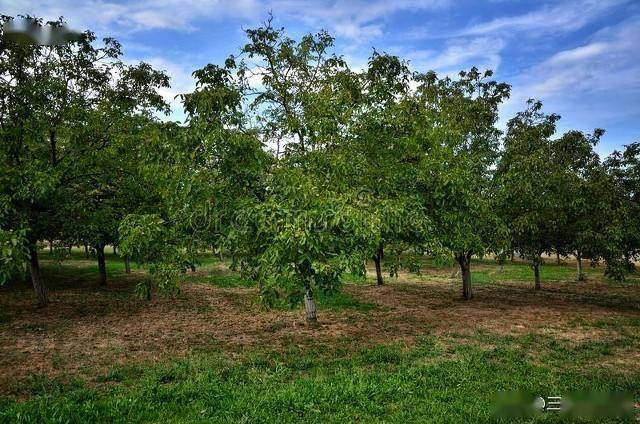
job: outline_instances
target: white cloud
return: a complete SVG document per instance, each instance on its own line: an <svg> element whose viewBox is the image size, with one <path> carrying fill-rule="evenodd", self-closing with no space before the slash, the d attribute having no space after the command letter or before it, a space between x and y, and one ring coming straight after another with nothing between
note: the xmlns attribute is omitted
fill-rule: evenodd
<svg viewBox="0 0 640 424"><path fill-rule="evenodd" d="M200 18L222 19L232 17L253 17L262 10L261 3L257 0L236 0L232 1L212 0L139 0L122 3L118 3L107 0L90 0L86 1L60 0L55 2L36 0L17 1L13 0L0 0L0 6L5 14L14 15L20 13L28 13L48 19L54 19L63 15L73 27L81 29L89 28L95 31L109 30L110 34L152 29L165 29L170 28L182 31L190 31L194 29L193 22Z"/></svg>
<svg viewBox="0 0 640 424"><path fill-rule="evenodd" d="M489 69L496 70L500 67L501 59L500 52L504 48L505 44L502 39L489 37L478 37L476 38L464 38L456 39L448 43L446 47L441 51L427 50L421 50L407 53L406 57L410 59L412 68L421 71L434 70L441 74L452 76L457 75L459 71L475 66L482 70Z"/></svg>
<svg viewBox="0 0 640 424"><path fill-rule="evenodd" d="M640 45L637 41L640 37L640 16L633 16L617 25L606 28L593 35L584 45L558 52L540 63L524 71L512 81L513 89L511 98L502 109L502 119L507 119L518 110L522 109L527 98L533 97L544 101L546 111L558 113L563 116L559 126L562 131L587 122L590 128L576 128L582 130L589 130L595 127L606 127L640 116L640 104L637 100L640 95Z"/></svg>
<svg viewBox="0 0 640 424"><path fill-rule="evenodd" d="M590 44L572 49L559 52L547 59L546 64L549 65L551 64L556 65L566 63L570 64L575 62L592 58L605 53L610 46L606 43L600 42L595 42Z"/></svg>
<svg viewBox="0 0 640 424"><path fill-rule="evenodd" d="M323 28L333 31L336 35L358 41L364 41L382 35L384 30L384 19L395 12L406 10L421 10L439 8L447 5L449 0L399 0L395 1L379 0L366 1L362 0L343 1L337 0L316 0L306 1L286 0L282 1L236 0L138 0L120 4L105 0L76 1L72 0L60 0L54 3L46 1L32 0L19 1L13 0L0 0L0 6L6 14L29 13L51 19L64 15L73 27L88 28L100 31L108 28L112 31L125 32L153 29L174 29L180 31L191 31L195 29L194 22L200 19L219 20L229 18L249 19L255 22L265 18L270 10L279 19L296 19L318 28Z"/></svg>
<svg viewBox="0 0 640 424"><path fill-rule="evenodd" d="M573 0L564 2L558 2L552 6L546 5L527 13L509 16L503 16L482 22L471 22L466 27L459 29L445 29L438 27L437 22L430 26L425 26L409 28L403 35L407 40L434 39L443 39L459 37L480 36L522 37L523 35L532 38L572 32L582 28L599 17L618 6L629 3L629 0Z"/></svg>
<svg viewBox="0 0 640 424"><path fill-rule="evenodd" d="M337 36L344 37L361 42L380 36L384 33L384 19L397 12L404 11L417 11L443 8L449 5L450 0L398 0L394 1L384 0L355 0L345 1L333 0L329 1L323 0L313 0L304 2L297 1L271 2L270 7L277 16L291 17L300 19L312 26L320 26L334 32Z"/></svg>
<svg viewBox="0 0 640 424"><path fill-rule="evenodd" d="M171 78L171 87L159 89L159 92L169 104L172 112L168 119L183 121L184 117L182 105L180 99L176 97L181 94L192 92L195 88L195 81L191 74L193 69L182 64L176 63L161 57L147 57L139 59L148 63L154 67L154 69L165 71ZM127 63L137 63L138 60L129 60L128 58Z"/></svg>
<svg viewBox="0 0 640 424"><path fill-rule="evenodd" d="M622 0L583 0L567 3L563 3L553 7L546 7L526 14L513 16L496 18L490 21L472 25L460 31L458 35L481 35L511 32L525 32L532 36L558 32L570 32L581 28L604 12L622 3Z"/></svg>

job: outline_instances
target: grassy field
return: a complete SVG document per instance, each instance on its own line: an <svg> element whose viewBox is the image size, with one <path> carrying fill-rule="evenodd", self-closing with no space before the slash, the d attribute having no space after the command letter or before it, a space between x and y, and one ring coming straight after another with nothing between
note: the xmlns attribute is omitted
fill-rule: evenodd
<svg viewBox="0 0 640 424"><path fill-rule="evenodd" d="M559 266L550 261L542 269L543 291L532 291L532 270L526 263L508 262L502 271L491 259L472 264L475 298L468 302L460 300L459 280L450 278L453 268L425 259L421 275L402 273L383 287L376 287L371 269L367 279L347 278L342 292L333 296L318 296L319 328L306 327L302 310L266 310L258 301L256 288L229 271L225 263L208 257L195 273L187 274L180 294L174 297L155 297L150 303L135 296L134 286L145 273L134 266L133 274L125 274L122 261L110 254L107 259L110 280L107 288L97 287L97 265L74 251L72 260L56 263L43 252L44 275L50 289L51 306L37 310L29 285L19 283L0 288L0 422L494 422L637 422L640 405L640 284L636 278L620 285L604 281L601 268L585 267L587 282L575 282L575 263ZM504 395L521 393L528 403L535 396L562 396L600 408L582 415L551 412L505 417ZM630 400L628 415L606 419L606 405L612 405L611 393L624 393Z"/></svg>

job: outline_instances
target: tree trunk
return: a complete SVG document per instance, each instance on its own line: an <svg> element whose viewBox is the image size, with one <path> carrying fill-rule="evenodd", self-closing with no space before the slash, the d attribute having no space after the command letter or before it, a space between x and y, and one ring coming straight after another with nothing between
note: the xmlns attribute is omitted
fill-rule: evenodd
<svg viewBox="0 0 640 424"><path fill-rule="evenodd" d="M316 325L317 323L316 306L315 302L311 288L307 288L304 299L307 323L310 325Z"/></svg>
<svg viewBox="0 0 640 424"><path fill-rule="evenodd" d="M462 253L456 258L460 266L460 269L462 273L462 292L464 300L469 300L473 297L471 281L470 263L471 255L470 253Z"/></svg>
<svg viewBox="0 0 640 424"><path fill-rule="evenodd" d="M49 253L52 254L53 254L53 240L49 240Z"/></svg>
<svg viewBox="0 0 640 424"><path fill-rule="evenodd" d="M84 247L85 259L89 259L89 248L87 244L85 242Z"/></svg>
<svg viewBox="0 0 640 424"><path fill-rule="evenodd" d="M37 247L34 243L29 247L30 259L30 274L33 286L38 302L38 306L43 307L48 304L48 298L46 289L42 280L39 264L37 252Z"/></svg>
<svg viewBox="0 0 640 424"><path fill-rule="evenodd" d="M381 260L383 255L383 251L382 246L380 246L373 257L373 259L375 263L376 271L377 285L380 286L384 284L381 267Z"/></svg>
<svg viewBox="0 0 640 424"><path fill-rule="evenodd" d="M535 280L535 290L540 290L541 288L540 273L539 267L540 265L540 261L539 257L535 259L534 259L533 263Z"/></svg>
<svg viewBox="0 0 640 424"><path fill-rule="evenodd" d="M116 255L117 255L117 246L115 245L113 245L113 254Z"/></svg>
<svg viewBox="0 0 640 424"><path fill-rule="evenodd" d="M124 260L125 266L125 273L129 274L130 272L131 274L130 260L128 256L125 256Z"/></svg>
<svg viewBox="0 0 640 424"><path fill-rule="evenodd" d="M69 245L67 249L68 250L68 254L70 255L72 251L72 247L74 246L70 245Z"/></svg>
<svg viewBox="0 0 640 424"><path fill-rule="evenodd" d="M578 252L576 256L577 262L577 281L584 281L585 278L582 267L582 257L580 252Z"/></svg>
<svg viewBox="0 0 640 424"><path fill-rule="evenodd" d="M97 260L98 260L99 276L99 284L102 286L106 286L107 282L107 274L106 269L105 254L104 250L105 248L104 244L100 243L96 246Z"/></svg>
<svg viewBox="0 0 640 424"><path fill-rule="evenodd" d="M556 259L557 265L560 265L561 263L560 255L559 252L556 252Z"/></svg>
<svg viewBox="0 0 640 424"><path fill-rule="evenodd" d="M191 262L190 267L191 272L195 272L196 270L196 268L194 264L192 263Z"/></svg>

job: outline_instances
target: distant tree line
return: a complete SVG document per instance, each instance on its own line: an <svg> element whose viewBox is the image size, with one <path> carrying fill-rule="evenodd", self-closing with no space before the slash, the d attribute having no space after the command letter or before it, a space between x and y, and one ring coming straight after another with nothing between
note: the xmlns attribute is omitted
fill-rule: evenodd
<svg viewBox="0 0 640 424"><path fill-rule="evenodd" d="M67 44L45 46L20 42L0 35L0 284L29 273L39 304L49 302L39 263L39 243L50 241L57 250L74 245L93 251L99 264L100 284L107 284L104 246L117 246L120 255L149 269L149 277L138 287L147 298L156 289L175 290L183 272L198 265L198 256L213 249L228 252L233 267L257 283L265 303L305 304L309 322L317 320L314 293L339 290L344 273L364 274L366 260L374 260L378 285L400 269L417 270L417 259L425 255L452 259L459 264L463 298L472 299L471 258L492 255L500 262L516 254L531 261L535 290L541 287L539 268L544 254L573 255L578 259L577 280L583 280L582 259L605 262L607 276L622 281L640 252L640 143L633 143L601 160L594 149L605 131L555 133L559 115L544 113L541 101L530 100L502 132L497 126L499 106L510 96L510 85L492 80L493 73L473 68L453 78L412 71L400 57L374 51L364 70L353 70L333 49L334 39L324 31L294 40L269 20L259 28L246 30L247 44L220 65L210 64L193 72L197 88L180 96L186 116L185 123L164 122L157 117L170 110L159 92L170 85L167 75L144 63L133 65L123 62L120 43L109 38L99 42L89 30ZM61 26L62 20L46 23L36 18L37 25Z"/></svg>

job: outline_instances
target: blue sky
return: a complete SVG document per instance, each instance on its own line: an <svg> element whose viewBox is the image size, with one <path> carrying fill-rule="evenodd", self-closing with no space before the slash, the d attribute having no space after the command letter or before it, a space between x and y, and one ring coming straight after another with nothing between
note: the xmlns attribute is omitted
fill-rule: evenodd
<svg viewBox="0 0 640 424"><path fill-rule="evenodd" d="M245 41L242 29L258 25L272 10L278 26L284 26L292 37L326 28L335 38L338 53L343 54L353 68L363 67L373 48L398 55L409 60L414 69L422 71L433 69L442 74L452 74L475 65L482 69L494 69L496 79L512 84L512 98L501 108L501 125L524 105L527 98L533 97L544 101L546 111L561 114L559 131L574 129L589 131L599 126L608 130L598 149L603 155L640 138L640 4L637 0L517 1L427 0L315 1L199 0L137 0L133 1L99 0L73 1L0 0L0 13L12 15L26 13L50 19L63 15L73 29L91 29L101 36L113 36L122 42L127 61L146 60L172 76L172 88L163 93L171 101L176 94L190 91L194 87L190 72L208 63L221 63L229 54L236 53ZM182 119L179 103L173 101L173 119Z"/></svg>

